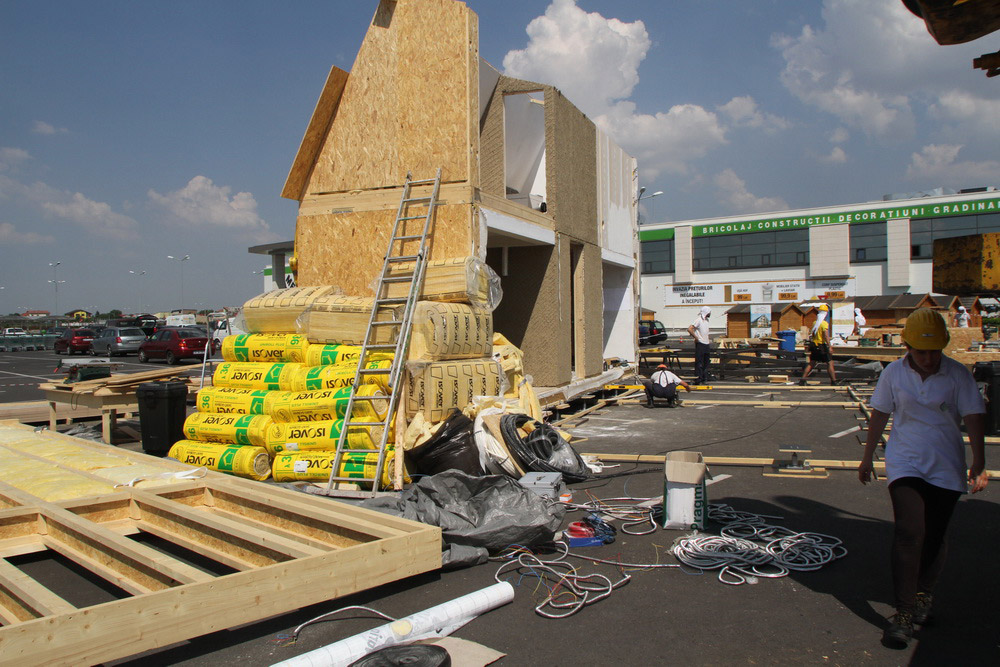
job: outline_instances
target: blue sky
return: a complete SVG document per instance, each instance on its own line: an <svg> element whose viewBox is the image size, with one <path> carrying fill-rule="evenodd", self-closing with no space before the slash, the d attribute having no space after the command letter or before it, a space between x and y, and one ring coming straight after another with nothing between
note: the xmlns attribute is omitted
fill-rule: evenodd
<svg viewBox="0 0 1000 667"><path fill-rule="evenodd" d="M57 308L164 310L181 306L180 279L183 271L185 307L213 308L241 303L261 290L264 258L247 254L247 246L293 238L296 203L278 196L330 65L350 69L377 2L248 1L170 2L0 1L0 303L0 313L56 307L52 279L60 279ZM555 0L549 2L471 0L468 5L479 14L481 55L511 75L553 84L639 160L641 185L664 194L643 204L644 222L679 220L876 200L887 194L1000 184L1000 83L971 68L972 57L996 50L990 36L963 46L940 47L898 0L756 0L752 2ZM166 258L187 254L192 258L182 265Z"/></svg>

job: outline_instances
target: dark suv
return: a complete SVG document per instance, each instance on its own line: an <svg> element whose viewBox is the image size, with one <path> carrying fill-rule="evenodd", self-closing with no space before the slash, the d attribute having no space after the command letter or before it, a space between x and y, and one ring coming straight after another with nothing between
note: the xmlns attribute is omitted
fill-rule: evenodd
<svg viewBox="0 0 1000 667"><path fill-rule="evenodd" d="M639 345L654 344L663 344L667 339L666 329L663 324L657 320L641 320L639 323Z"/></svg>

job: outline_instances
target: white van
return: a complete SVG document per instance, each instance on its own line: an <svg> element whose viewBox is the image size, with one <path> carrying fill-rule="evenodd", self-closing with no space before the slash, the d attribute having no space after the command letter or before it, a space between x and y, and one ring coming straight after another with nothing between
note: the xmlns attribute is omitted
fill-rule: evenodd
<svg viewBox="0 0 1000 667"><path fill-rule="evenodd" d="M176 315L168 315L166 318L165 323L167 327L177 327L196 326L196 319L194 314L178 314Z"/></svg>

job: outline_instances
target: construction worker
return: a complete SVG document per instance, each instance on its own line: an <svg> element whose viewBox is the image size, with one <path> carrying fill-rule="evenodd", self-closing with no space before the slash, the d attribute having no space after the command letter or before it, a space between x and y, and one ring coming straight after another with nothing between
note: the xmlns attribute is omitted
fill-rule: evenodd
<svg viewBox="0 0 1000 667"><path fill-rule="evenodd" d="M954 326L963 328L967 328L970 326L971 316L964 306L959 306L954 318Z"/></svg>
<svg viewBox="0 0 1000 667"><path fill-rule="evenodd" d="M670 371L665 364L660 364L649 380L643 380L647 401L647 407L654 408L654 398L664 398L668 400L668 407L678 407L683 404L677 396L677 386L681 386L690 393L691 389L689 384L678 376Z"/></svg>
<svg viewBox="0 0 1000 667"><path fill-rule="evenodd" d="M854 311L855 315L854 316L855 327L853 333L858 336L862 335L862 328L866 326L867 322L860 308L855 308Z"/></svg>
<svg viewBox="0 0 1000 667"><path fill-rule="evenodd" d="M711 312L711 308L707 306L702 306L698 315L692 324L688 327L687 332L695 339L695 364L696 384L705 384L708 380L708 369L710 362L710 347L711 343L709 331L709 320Z"/></svg>
<svg viewBox="0 0 1000 667"><path fill-rule="evenodd" d="M800 386L806 384L806 379L815 367L826 362L831 385L836 384L836 376L830 348L830 324L828 320L829 308L828 304L819 304L817 319L812 329L808 345L809 353L809 361L799 382Z"/></svg>
<svg viewBox="0 0 1000 667"><path fill-rule="evenodd" d="M870 401L871 410L864 453L858 468L859 481L867 484L873 472L873 456L890 415L894 420L885 452L885 466L895 522L891 554L891 563L896 612L883 636L887 644L905 646L911 638L914 624L924 625L929 617L934 586L943 566L946 550L945 536L952 512L962 492L978 492L987 486L984 440L985 406L972 374L961 364L941 353L950 339L944 317L927 307L914 311L907 319L901 336L908 352L902 359L892 362L882 372ZM972 462L968 469L960 424L964 420L972 453Z"/></svg>

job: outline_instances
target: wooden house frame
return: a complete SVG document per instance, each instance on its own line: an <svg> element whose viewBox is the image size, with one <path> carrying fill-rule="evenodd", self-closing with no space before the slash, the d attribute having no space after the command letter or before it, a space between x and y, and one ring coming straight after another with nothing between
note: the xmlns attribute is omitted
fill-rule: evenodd
<svg viewBox="0 0 1000 667"><path fill-rule="evenodd" d="M325 601L441 567L441 529L323 498L209 471L203 478L144 488L142 483L99 496L49 503L0 480L0 665L88 665L113 660ZM56 554L120 590L121 598L89 606L74 604L16 565L19 556ZM192 467L47 431L39 433L15 422L2 422L3 427L23 429L22 441L33 438L71 441L74 445L181 472ZM9 450L0 444L1 453L56 466L87 479L90 474L30 455L30 449ZM149 536L170 546L160 549L136 537ZM182 550L196 555L200 562L176 555Z"/></svg>
<svg viewBox="0 0 1000 667"><path fill-rule="evenodd" d="M494 313L494 328L523 350L525 367L537 386L557 386L602 373L604 357L636 360L638 297L635 163L553 86L506 77L478 56L478 18L464 3L453 0L380 0L350 74L335 67L330 72L281 194L299 202L295 241L299 286L335 285L347 294L370 295L384 255L405 176L428 178L442 168L442 187L431 239L431 259L472 256L485 260L501 277L505 297Z"/></svg>

